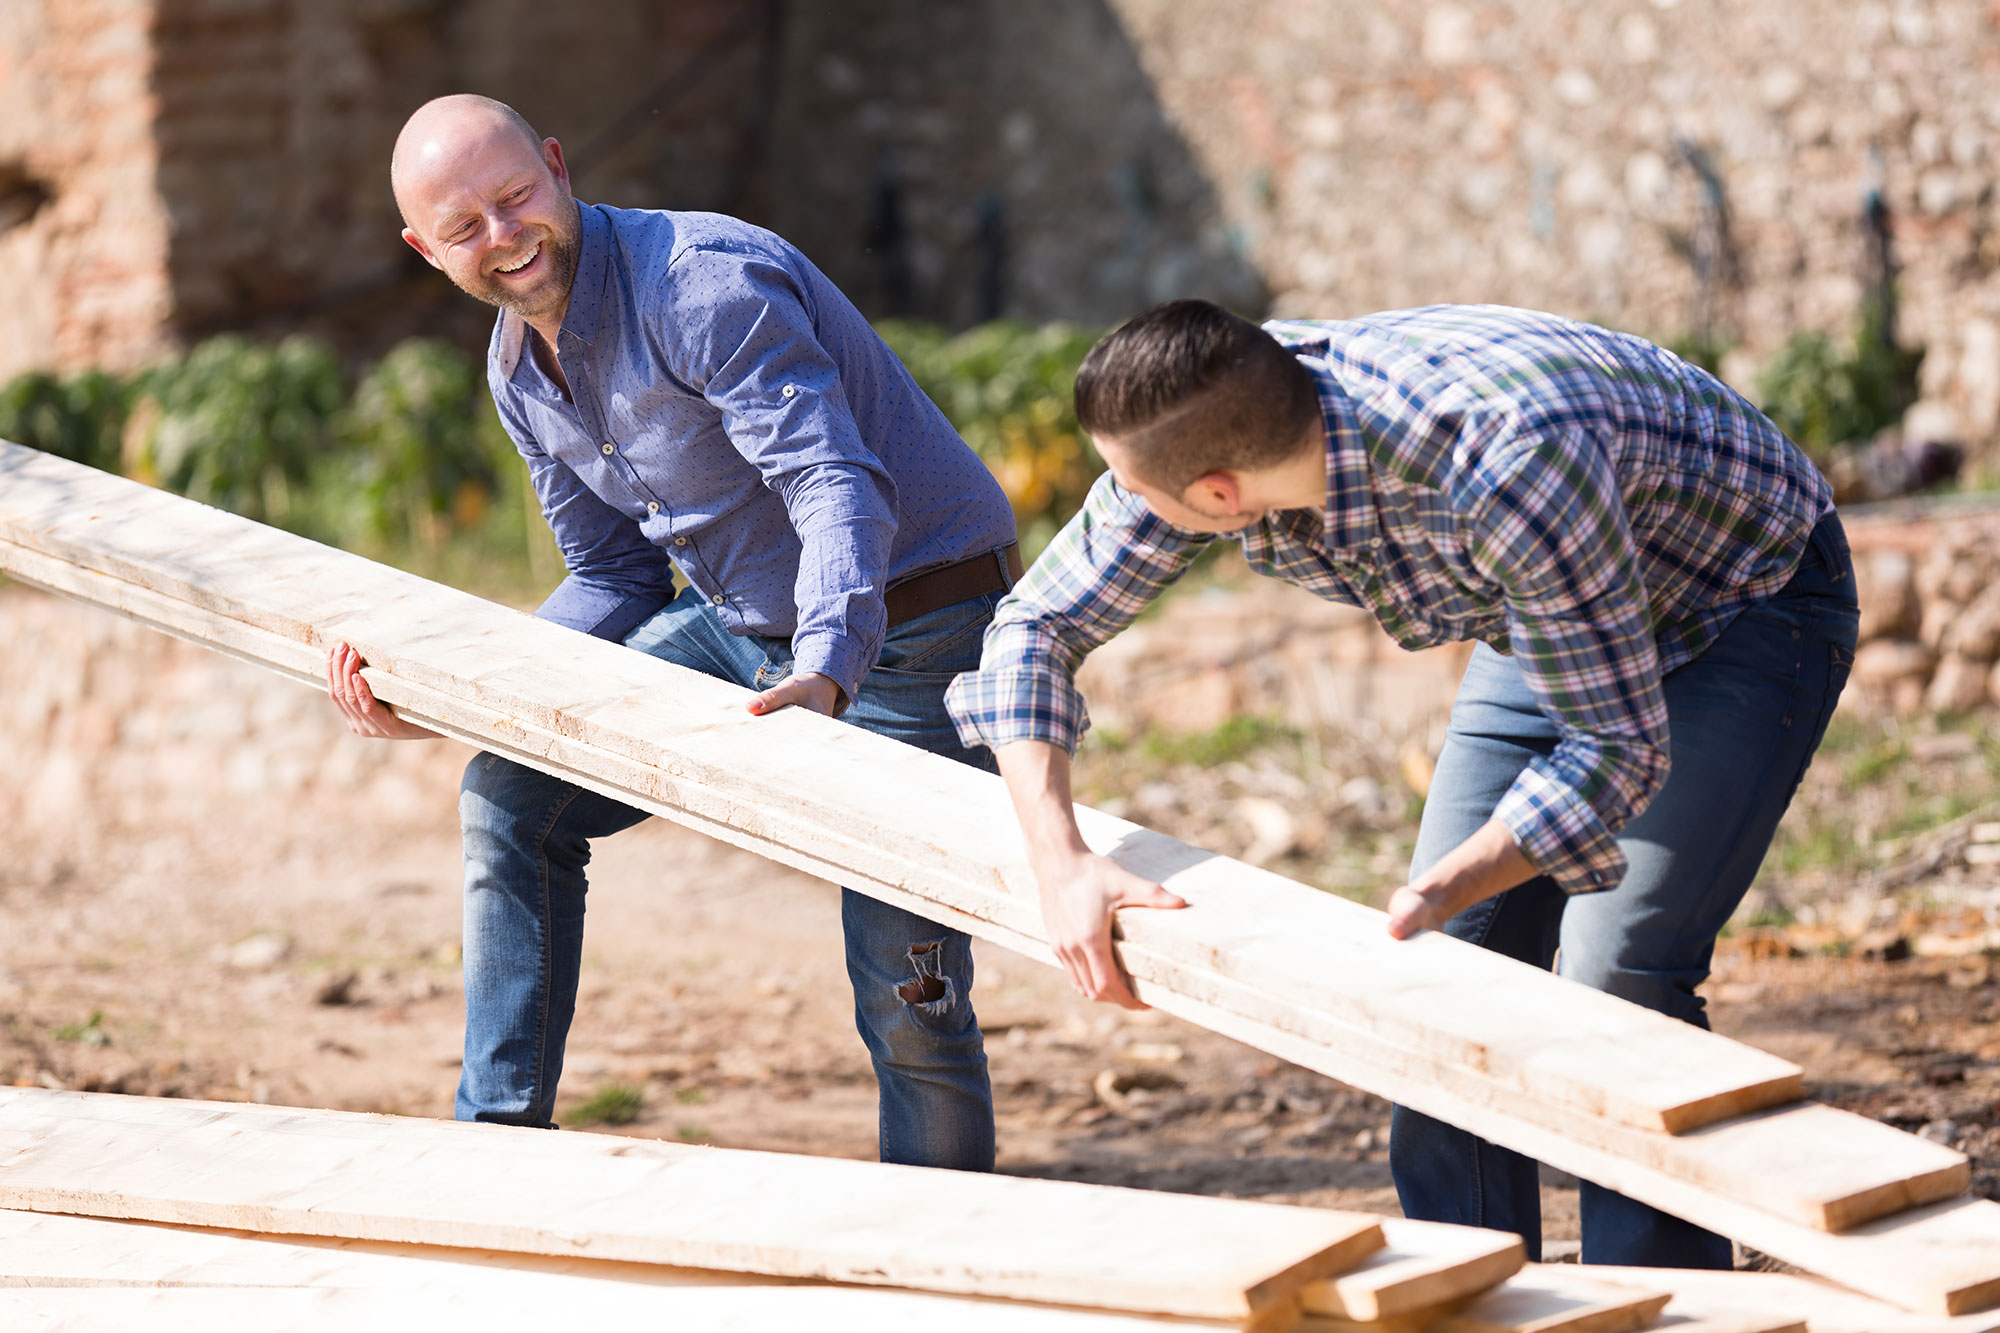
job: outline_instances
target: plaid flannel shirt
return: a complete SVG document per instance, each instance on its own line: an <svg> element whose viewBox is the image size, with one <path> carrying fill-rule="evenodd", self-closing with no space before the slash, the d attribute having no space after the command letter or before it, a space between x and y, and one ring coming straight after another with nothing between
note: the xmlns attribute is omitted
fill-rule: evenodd
<svg viewBox="0 0 2000 1333"><path fill-rule="evenodd" d="M1813 525L1832 508L1830 487L1800 450L1745 400L1712 376L1641 339L1552 316L1497 307L1434 307L1339 322L1272 321L1265 326L1313 375L1326 424L1328 496L1324 510L1275 510L1237 534L1251 569L1368 610L1407 649L1477 638L1513 655L1561 735L1555 750L1523 770L1495 811L1529 860L1571 893L1615 887L1627 867L1614 835L1660 788L1669 767L1662 675L1697 656L1744 606L1775 594L1795 570ZM1162 522L1107 474L995 615L979 669L955 680L947 701L967 745L1042 739L1073 751L1089 720L1072 676L1086 653L1119 632L1215 538Z"/></svg>

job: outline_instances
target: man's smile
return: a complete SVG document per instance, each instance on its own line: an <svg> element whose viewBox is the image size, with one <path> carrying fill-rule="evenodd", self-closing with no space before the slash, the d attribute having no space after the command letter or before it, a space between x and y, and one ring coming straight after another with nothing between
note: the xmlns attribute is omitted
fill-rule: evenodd
<svg viewBox="0 0 2000 1333"><path fill-rule="evenodd" d="M539 255L543 246L538 242L527 254L513 264L496 266L495 272L511 276L518 274L533 264Z"/></svg>

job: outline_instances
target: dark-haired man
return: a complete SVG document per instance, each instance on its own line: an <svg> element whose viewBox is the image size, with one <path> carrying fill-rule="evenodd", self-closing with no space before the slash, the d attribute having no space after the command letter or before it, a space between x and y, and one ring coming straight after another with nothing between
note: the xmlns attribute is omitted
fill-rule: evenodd
<svg viewBox="0 0 2000 1333"><path fill-rule="evenodd" d="M986 759L959 746L941 697L948 681L975 662L979 637L1018 560L1011 511L996 482L857 311L801 253L773 234L725 216L578 205L561 150L503 104L464 94L427 103L410 118L397 143L391 175L410 245L466 291L500 308L488 357L489 387L563 551L569 574L537 613L547 619L758 690L749 712L801 705L968 763ZM481 754L466 769L460 807L465 850L466 1044L455 1112L462 1119L549 1126L577 993L590 841L640 822L642 812L497 756ZM843 892L842 915L857 1021L878 1073L884 1160L990 1170L995 1132L982 1038L969 1000L973 966L966 936L862 895ZM328 659L329 690L355 732L395 739L429 735L372 699L351 648L337 644Z"/></svg>
<svg viewBox="0 0 2000 1333"><path fill-rule="evenodd" d="M1023 824L1051 942L1081 994L1136 1005L1110 951L1110 918L1121 906L1174 907L1180 900L1085 847L1070 808L1069 758L1088 719L1071 677L1084 654L1120 630L1219 534L1240 541L1251 568L1369 610L1404 647L1477 640L1427 800L1410 880L1389 899L1391 935L1437 929L1548 968L1559 949L1562 974L1698 1025L1714 937L1749 885L1847 678L1858 626L1850 564L1827 484L1783 433L1721 382L1641 339L1546 315L1494 307L1434 307L1339 322L1250 324L1206 303L1184 301L1149 310L1100 342L1079 370L1076 410L1109 466L1083 507L995 615L979 670L955 682L948 699L966 742L993 745ZM1516 1230L1539 1252L1539 1192L1533 1162L1398 1107L1391 1162L1407 1215ZM1726 1268L1727 1240L1588 1183L1583 1188L1584 1259L1591 1262Z"/></svg>

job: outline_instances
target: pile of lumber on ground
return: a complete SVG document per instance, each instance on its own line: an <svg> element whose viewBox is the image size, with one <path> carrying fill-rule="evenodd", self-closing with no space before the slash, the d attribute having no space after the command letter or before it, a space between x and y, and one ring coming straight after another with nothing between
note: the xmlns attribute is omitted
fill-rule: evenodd
<svg viewBox="0 0 2000 1333"><path fill-rule="evenodd" d="M403 1327L447 1315L509 1327L577 1327L594 1316L678 1329L747 1330L933 1327L1087 1333L1169 1328L1466 1333L1778 1333L2000 1329L2000 1318L1948 1320L1907 1314L1809 1279L1523 1265L1520 1240L1497 1232L1298 1207L648 1141L327 1111L0 1088L0 1327L15 1330L232 1328L344 1330L363 1320Z"/></svg>
<svg viewBox="0 0 2000 1333"><path fill-rule="evenodd" d="M1187 911L1121 913L1121 956L1142 998L1163 1009L1641 1199L1858 1291L1921 1313L1955 1315L2000 1304L2000 1204L1965 1197L1969 1164L1953 1150L1805 1099L1801 1071L1784 1061L1438 934L1391 942L1380 913L1091 810L1078 811L1091 844L1186 897ZM1047 962L1034 887L1000 780L799 709L754 719L742 708L748 691L180 498L0 441L0 570L315 684L329 643L345 639L363 652L374 693L421 723Z"/></svg>

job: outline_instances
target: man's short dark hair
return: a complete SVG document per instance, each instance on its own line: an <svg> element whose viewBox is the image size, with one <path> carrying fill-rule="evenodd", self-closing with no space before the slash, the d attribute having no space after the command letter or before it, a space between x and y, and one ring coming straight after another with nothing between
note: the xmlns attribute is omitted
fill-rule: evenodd
<svg viewBox="0 0 2000 1333"><path fill-rule="evenodd" d="M1312 378L1294 355L1263 329L1205 300L1176 300L1146 310L1095 344L1081 365L1074 390L1078 424L1091 435L1115 438L1132 456L1132 465L1145 480L1179 494L1203 474L1218 470L1250 471L1272 466L1291 458L1321 414Z"/></svg>

